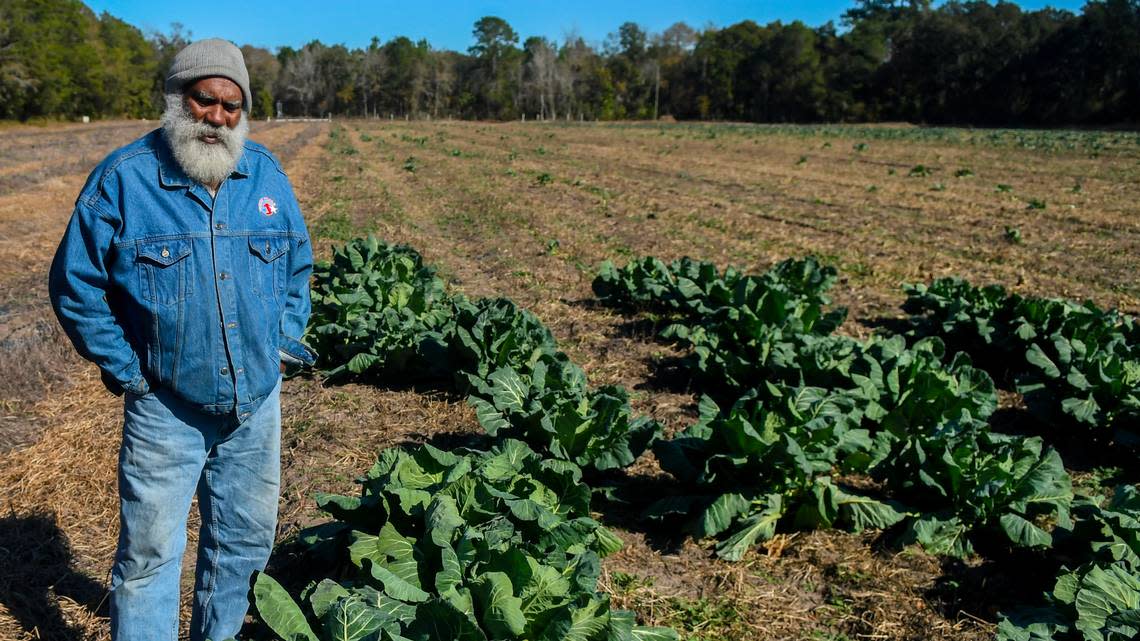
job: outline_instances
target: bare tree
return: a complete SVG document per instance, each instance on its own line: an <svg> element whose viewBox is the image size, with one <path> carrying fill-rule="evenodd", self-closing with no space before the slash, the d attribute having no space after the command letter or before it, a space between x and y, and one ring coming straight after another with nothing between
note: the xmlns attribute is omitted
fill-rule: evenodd
<svg viewBox="0 0 1140 641"><path fill-rule="evenodd" d="M560 65L559 77L564 103L564 111L569 118L576 107L580 118L585 113L582 104L585 98L580 95L583 82L587 75L590 61L596 54L586 43L582 37L574 32L568 32L565 37L564 43L559 55Z"/></svg>
<svg viewBox="0 0 1140 641"><path fill-rule="evenodd" d="M377 108L377 102L375 98L379 92L385 69L386 62L384 54L378 38L373 37L369 47L359 52L359 60L355 67L357 88L361 95L363 116L367 117L370 112L376 113Z"/></svg>
<svg viewBox="0 0 1140 641"><path fill-rule="evenodd" d="M556 100L559 87L558 78L558 57L553 44L541 37L532 37L526 43L527 60L525 65L526 79L527 83L538 97L539 101L539 113L541 118L557 119L557 107Z"/></svg>
<svg viewBox="0 0 1140 641"><path fill-rule="evenodd" d="M285 79L285 89L288 95L299 103L303 115L310 117L314 99L321 87L316 54L311 46L306 46L298 52L296 56L288 61L282 73Z"/></svg>
<svg viewBox="0 0 1140 641"><path fill-rule="evenodd" d="M430 68L430 77L429 81L430 91L432 119L438 119L440 111L447 96L451 94L456 77L455 61L453 55L445 51L435 51L430 54L429 62Z"/></svg>

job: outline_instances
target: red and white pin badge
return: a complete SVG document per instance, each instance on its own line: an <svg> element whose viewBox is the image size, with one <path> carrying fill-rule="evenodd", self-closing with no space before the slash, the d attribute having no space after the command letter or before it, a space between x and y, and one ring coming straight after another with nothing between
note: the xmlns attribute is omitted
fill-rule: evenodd
<svg viewBox="0 0 1140 641"><path fill-rule="evenodd" d="M258 211L267 216L271 216L277 213L278 209L274 200L267 196L263 196L258 202Z"/></svg>

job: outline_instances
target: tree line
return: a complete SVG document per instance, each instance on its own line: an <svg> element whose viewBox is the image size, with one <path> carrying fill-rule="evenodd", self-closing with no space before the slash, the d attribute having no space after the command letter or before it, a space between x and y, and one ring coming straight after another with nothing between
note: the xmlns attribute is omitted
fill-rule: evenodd
<svg viewBox="0 0 1140 641"><path fill-rule="evenodd" d="M320 115L426 118L595 120L675 118L766 122L879 121L1018 126L1135 124L1140 103L1140 0L1093 0L1076 13L1051 8L1026 12L1011 2L950 1L935 7L930 0L857 0L837 24L810 27L799 21L761 25L749 19L723 28L695 29L680 22L656 34L628 21L595 47L573 34L559 43L537 36L524 39L503 19L489 15L473 24L472 46L465 52L434 49L427 41L398 37L357 49L313 41L299 48L281 47L275 52L247 45L242 47L250 73L254 117ZM97 16L78 0L0 0L0 118L25 120L38 117L155 117L161 107L162 77L173 55L191 39L177 24L167 33L146 33L106 13Z"/></svg>

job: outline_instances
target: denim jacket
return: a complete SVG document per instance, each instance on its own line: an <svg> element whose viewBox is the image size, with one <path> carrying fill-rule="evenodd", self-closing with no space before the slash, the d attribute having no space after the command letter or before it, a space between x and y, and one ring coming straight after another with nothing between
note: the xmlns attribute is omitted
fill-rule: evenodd
<svg viewBox="0 0 1140 641"><path fill-rule="evenodd" d="M159 129L112 153L89 175L51 266L49 290L57 318L80 354L100 367L103 382L111 392L143 394L160 385L206 413L235 415L240 422L252 414L277 384L281 359L312 365L315 354L300 342L310 311L309 284L313 256L304 222L289 181L274 156L261 145L248 141L232 175L222 182L214 198L203 186L187 177L174 159Z"/></svg>

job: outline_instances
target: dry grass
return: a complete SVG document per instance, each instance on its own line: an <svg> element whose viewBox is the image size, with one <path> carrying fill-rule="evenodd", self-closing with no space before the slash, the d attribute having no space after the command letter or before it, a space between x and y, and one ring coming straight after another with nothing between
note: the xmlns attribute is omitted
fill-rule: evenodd
<svg viewBox="0 0 1140 641"><path fill-rule="evenodd" d="M48 426L33 445L7 453L0 460L0 485L5 491L0 506L5 532L5 562L0 565L0 603L7 612L0 611L0 636L7 638L85 638L101 626L91 626L104 591L103 584L113 555L117 517L116 470L121 405L106 393L94 372L87 368L76 374L71 388L64 394L53 394L33 406L32 413Z"/></svg>

